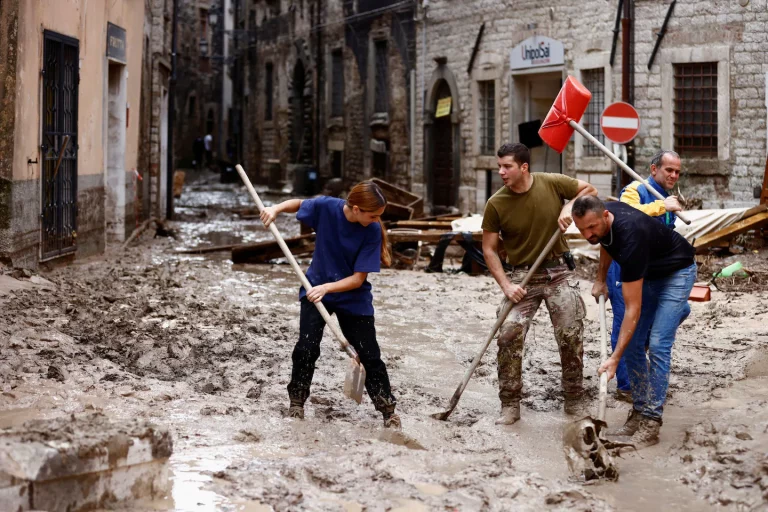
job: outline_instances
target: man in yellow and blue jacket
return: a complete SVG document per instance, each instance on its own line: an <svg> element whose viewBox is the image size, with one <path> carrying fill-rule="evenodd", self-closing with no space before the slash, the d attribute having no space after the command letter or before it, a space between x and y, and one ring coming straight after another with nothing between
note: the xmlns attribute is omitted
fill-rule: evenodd
<svg viewBox="0 0 768 512"><path fill-rule="evenodd" d="M676 184L680 176L681 166L679 155L673 151L661 150L654 155L650 164L651 177L648 181L650 185L663 196L665 200L659 200L649 192L645 184L639 181L634 181L625 187L620 194L620 201L630 205L657 219L669 228L674 229L676 217L674 212L683 210L676 196L668 194ZM625 310L619 266L614 260L609 269L607 278L608 290L608 297L611 302L613 313L613 325L611 337L612 348L615 350ZM616 370L617 388L617 398L622 400L632 402L628 372L623 357Z"/></svg>

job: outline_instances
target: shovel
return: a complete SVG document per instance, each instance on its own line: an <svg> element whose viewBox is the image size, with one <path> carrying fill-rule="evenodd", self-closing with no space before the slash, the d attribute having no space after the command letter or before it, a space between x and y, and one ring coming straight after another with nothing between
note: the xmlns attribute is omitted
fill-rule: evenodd
<svg viewBox="0 0 768 512"><path fill-rule="evenodd" d="M316 307L343 349L350 357L345 379L343 390L344 395L354 400L360 405L362 399L366 376L366 372L360 361L359 355L347 340L335 322L332 322L329 314L322 302L314 302ZM312 287L281 236L274 222L268 225L277 242L305 289L308 290ZM237 164L236 169L256 204L260 213L265 208L262 202L241 165Z"/></svg>
<svg viewBox="0 0 768 512"><path fill-rule="evenodd" d="M449 407L446 411L432 414L431 417L439 420L446 421L456 406L471 377L494 337L501 326L512 309L514 305L511 301L505 300L504 305L490 334L481 349L472 362L463 379L457 388L449 403ZM535 261L522 281L519 285L524 288L545 258L551 251L553 247L561 235L559 227L552 236L543 250Z"/></svg>
<svg viewBox="0 0 768 512"><path fill-rule="evenodd" d="M571 137L574 130L578 132L613 161L624 171L636 180L646 185L646 189L659 200L666 199L644 179L594 137L578 123L584 113L591 98L591 93L579 82L573 76L568 76L545 119L538 133L541 138L550 147L559 153L562 153ZM675 215L688 225L692 222L681 212L675 212Z"/></svg>
<svg viewBox="0 0 768 512"><path fill-rule="evenodd" d="M607 394L608 374L605 372L600 375L599 386L599 397L597 418L587 417L567 425L564 430L563 437L563 447L571 475L583 477L585 481L603 479L615 481L619 476L618 466L614 463L610 450L619 446L609 441L604 438L604 429L608 426L605 422L605 414ZM599 314L601 333L601 363L607 359L607 336L605 302L605 295L599 295Z"/></svg>

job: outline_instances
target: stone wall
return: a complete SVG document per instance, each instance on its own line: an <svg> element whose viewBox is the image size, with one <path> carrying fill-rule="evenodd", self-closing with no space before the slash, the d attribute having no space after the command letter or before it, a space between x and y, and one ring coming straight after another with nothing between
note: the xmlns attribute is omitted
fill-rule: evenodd
<svg viewBox="0 0 768 512"><path fill-rule="evenodd" d="M717 159L683 158L683 169L687 174L681 178L681 189L686 196L702 200L704 207L730 207L756 204L752 188L762 186L766 157L766 77L768 73L768 6L766 0L752 0L743 8L738 2L685 0L677 3L668 26L668 30L651 70L646 66L667 8L660 2L638 2L636 8L636 98L643 122L648 127L641 131L637 154L638 167L646 167L655 148L672 143L671 124L671 75L671 65L678 62L720 62L718 73L724 82L718 84L718 107L726 117L718 120L725 132L719 141L719 153Z"/></svg>
<svg viewBox="0 0 768 512"><path fill-rule="evenodd" d="M9 262L13 246L13 232L11 228L13 211L12 207L14 146L16 98L16 70L18 30L18 0L0 2L0 261Z"/></svg>
<svg viewBox="0 0 768 512"><path fill-rule="evenodd" d="M150 181L148 189L151 215L157 218L166 218L166 203L165 190L167 179L161 172L166 157L161 151L162 108L163 96L167 94L170 75L171 22L172 18L171 8L173 3L162 0L149 0L145 14L145 27L149 26L149 48L145 49L151 56L151 79L148 97L146 88L142 89L143 101L147 101L149 105L149 126L144 128L141 139L144 144L148 144L149 150L149 173L143 178Z"/></svg>
<svg viewBox="0 0 768 512"><path fill-rule="evenodd" d="M296 164L318 168L321 182L332 177L332 154L339 151L342 156L342 175L348 185L374 176L373 147L386 151L386 170L380 173L380 177L404 186L410 186L410 76L415 56L412 8L393 1L376 1L358 2L356 7L349 1L331 0L324 2L302 2L289 9L284 4L278 13L269 6L278 2L255 1L259 37L255 58L259 78L250 91L249 107L245 117L258 120L252 124L246 152L253 160L250 165L262 179L267 179L272 161L280 163L283 181L293 181L294 173L301 170ZM291 135L295 117L292 102L294 70L300 60L312 82L305 87L305 101L311 101L312 113L304 118L312 131L312 151L298 160L291 150ZM373 117L375 70L373 66L373 42L380 39L387 41L388 113ZM342 50L344 74L343 116L331 117L332 73L331 53ZM274 67L274 96L273 120L265 120L266 88L264 68L270 62Z"/></svg>

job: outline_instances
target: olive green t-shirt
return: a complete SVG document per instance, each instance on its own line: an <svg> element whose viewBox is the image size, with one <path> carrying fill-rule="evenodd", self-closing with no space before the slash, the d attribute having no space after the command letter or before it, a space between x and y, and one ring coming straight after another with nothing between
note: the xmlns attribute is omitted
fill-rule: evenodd
<svg viewBox="0 0 768 512"><path fill-rule="evenodd" d="M534 263L540 252L544 249L557 226L557 221L565 200L574 198L578 192L578 180L561 174L541 173L532 173L533 183L528 191L521 194L513 192L506 187L502 187L488 201L485 208L482 225L483 230L501 234L504 248L507 254L507 262L511 265L529 265ZM568 246L563 236L554 246L552 253L547 258L557 257L568 251Z"/></svg>

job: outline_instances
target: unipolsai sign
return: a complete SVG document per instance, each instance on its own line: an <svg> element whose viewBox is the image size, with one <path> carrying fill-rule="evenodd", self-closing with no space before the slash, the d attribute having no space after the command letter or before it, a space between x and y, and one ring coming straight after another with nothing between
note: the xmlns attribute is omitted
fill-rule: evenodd
<svg viewBox="0 0 768 512"><path fill-rule="evenodd" d="M510 53L510 69L523 69L536 67L560 65L564 64L564 50L563 43L545 36L533 36L518 44Z"/></svg>

